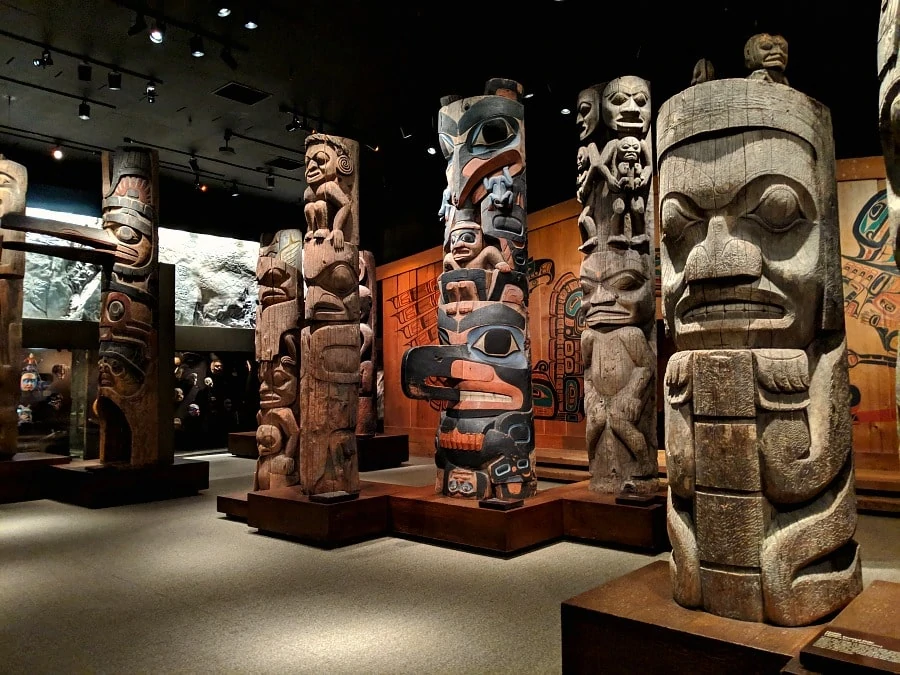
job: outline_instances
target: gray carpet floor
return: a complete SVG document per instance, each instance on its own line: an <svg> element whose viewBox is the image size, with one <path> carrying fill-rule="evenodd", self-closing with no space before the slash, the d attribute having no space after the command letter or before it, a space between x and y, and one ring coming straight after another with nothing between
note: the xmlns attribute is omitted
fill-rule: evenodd
<svg viewBox="0 0 900 675"><path fill-rule="evenodd" d="M257 534L242 523L226 520L216 513L215 495L249 487L254 461L223 454L211 456L211 489L196 497L94 511L45 500L0 506L0 673L461 673L556 673L560 671L560 602L669 554L650 556L567 542L558 543L506 560L388 537L329 551ZM900 582L900 519L861 515L857 537L863 547L865 584L877 578ZM431 460L415 458L409 467L365 474L364 479L423 485L433 480Z"/></svg>

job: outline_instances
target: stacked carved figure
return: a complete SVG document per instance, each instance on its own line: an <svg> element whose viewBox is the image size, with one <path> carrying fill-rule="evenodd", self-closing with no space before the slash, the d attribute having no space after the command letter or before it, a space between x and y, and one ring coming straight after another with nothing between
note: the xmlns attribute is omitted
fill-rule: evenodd
<svg viewBox="0 0 900 675"><path fill-rule="evenodd" d="M438 114L439 139L447 163L447 184L439 214L445 229L443 272L439 280L438 324L440 345L410 348L404 356L401 377L406 396L439 402L443 406L436 438L437 492L448 496L475 499L528 497L536 494L537 480L534 471L534 434L527 310L528 297L524 112L521 85L511 80L493 79L487 83L485 95L471 98L446 97Z"/></svg>

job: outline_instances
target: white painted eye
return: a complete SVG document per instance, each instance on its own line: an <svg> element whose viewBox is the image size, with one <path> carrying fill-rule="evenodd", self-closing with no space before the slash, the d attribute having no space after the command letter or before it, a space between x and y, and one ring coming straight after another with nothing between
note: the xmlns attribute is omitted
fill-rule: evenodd
<svg viewBox="0 0 900 675"><path fill-rule="evenodd" d="M519 350L518 345L510 331L500 328L488 329L472 346L490 357L504 357Z"/></svg>

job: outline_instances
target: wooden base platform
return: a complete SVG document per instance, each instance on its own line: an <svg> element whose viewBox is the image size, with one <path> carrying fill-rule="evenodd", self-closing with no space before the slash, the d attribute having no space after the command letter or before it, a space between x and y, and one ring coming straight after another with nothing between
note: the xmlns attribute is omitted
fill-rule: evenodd
<svg viewBox="0 0 900 675"><path fill-rule="evenodd" d="M217 511L224 514L227 518L246 522L248 514L248 491L241 491L217 496Z"/></svg>
<svg viewBox="0 0 900 675"><path fill-rule="evenodd" d="M640 506L616 503L615 495L602 495L589 491L589 480L553 489L562 499L564 536L606 545L640 549L650 552L661 552L670 548L666 527L666 497L664 491L657 494L653 503Z"/></svg>
<svg viewBox="0 0 900 675"><path fill-rule="evenodd" d="M823 624L799 628L781 628L765 624L744 622L684 608L672 600L668 561L657 561L599 587L563 602L561 612L563 673L644 674L689 672L693 675L719 675L723 673L777 673L822 629Z"/></svg>
<svg viewBox="0 0 900 675"><path fill-rule="evenodd" d="M47 494L47 470L52 466L69 463L72 459L67 456L50 454L41 452L20 452L10 458L0 461L0 503L8 503L46 498Z"/></svg>
<svg viewBox="0 0 900 675"><path fill-rule="evenodd" d="M579 482L590 478L589 463L586 450L582 449L575 450L540 448L536 448L535 452L536 458L535 473L539 479L563 482Z"/></svg>
<svg viewBox="0 0 900 675"><path fill-rule="evenodd" d="M525 500L524 506L507 511L480 508L478 501L446 497L435 493L432 485L400 491L391 496L390 503L393 532L396 534L475 549L495 554L509 555L558 539L563 535L561 503L555 489L547 490Z"/></svg>
<svg viewBox="0 0 900 675"><path fill-rule="evenodd" d="M187 496L194 494L209 487L209 463L205 461L176 458L173 464L152 465L132 468L102 465L98 460L78 461L51 467L48 472L48 498L90 508L99 508Z"/></svg>
<svg viewBox="0 0 900 675"><path fill-rule="evenodd" d="M402 487L384 483L362 482L360 495L356 500L331 503L315 503L301 493L298 486L247 493L247 524L262 533L296 539L325 548L330 548L387 534L390 527L389 495Z"/></svg>
<svg viewBox="0 0 900 675"><path fill-rule="evenodd" d="M409 436L404 434L389 435L383 434L378 434L372 437L357 436L357 447L359 471L363 472L398 467L409 460Z"/></svg>
<svg viewBox="0 0 900 675"><path fill-rule="evenodd" d="M228 434L228 449L230 453L236 456L254 459L259 457L256 439L256 430L252 431L234 432Z"/></svg>

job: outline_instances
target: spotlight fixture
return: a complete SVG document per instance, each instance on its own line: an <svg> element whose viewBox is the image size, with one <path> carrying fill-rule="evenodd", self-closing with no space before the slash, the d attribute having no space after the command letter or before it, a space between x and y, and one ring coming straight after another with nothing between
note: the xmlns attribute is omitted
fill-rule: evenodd
<svg viewBox="0 0 900 675"><path fill-rule="evenodd" d="M189 42L191 55L198 58L205 56L205 51L203 43L202 37L198 35L194 35Z"/></svg>
<svg viewBox="0 0 900 675"><path fill-rule="evenodd" d="M202 192L206 192L208 190L208 186L204 183L201 182L199 174L195 172L195 179L194 186L195 190Z"/></svg>
<svg viewBox="0 0 900 675"><path fill-rule="evenodd" d="M79 105L78 112L78 117L82 120L90 120L90 106L86 101L82 101Z"/></svg>
<svg viewBox="0 0 900 675"><path fill-rule="evenodd" d="M534 97L534 93L532 92L530 92L523 95L523 99L530 99Z"/></svg>
<svg viewBox="0 0 900 675"><path fill-rule="evenodd" d="M217 17L223 18L228 17L231 13L230 7L226 4L220 3L217 8Z"/></svg>
<svg viewBox="0 0 900 675"><path fill-rule="evenodd" d="M54 159L58 160L62 160L64 156L63 149L58 145L53 147L51 151L51 155Z"/></svg>
<svg viewBox="0 0 900 675"><path fill-rule="evenodd" d="M226 129L224 133L224 145L219 147L219 152L225 154L229 154L233 155L236 154L235 149L229 146L229 142L232 136L232 129Z"/></svg>
<svg viewBox="0 0 900 675"><path fill-rule="evenodd" d="M165 24L162 20L154 21L154 23L149 34L150 41L156 44L160 44L164 41L166 28Z"/></svg>
<svg viewBox="0 0 900 675"><path fill-rule="evenodd" d="M194 155L191 155L189 161L189 165L192 170L195 174L199 174L200 170L198 161Z"/></svg>
<svg viewBox="0 0 900 675"><path fill-rule="evenodd" d="M365 144L368 149L374 152L379 152L380 148L379 144L378 146L377 144L373 146L368 144Z"/></svg>
<svg viewBox="0 0 900 675"><path fill-rule="evenodd" d="M40 57L33 59L33 66L38 67L45 68L53 65L54 64L50 50L44 49Z"/></svg>
<svg viewBox="0 0 900 675"><path fill-rule="evenodd" d="M571 110L569 108L565 107L563 107L560 111L561 114L563 115L567 115L571 114Z"/></svg>
<svg viewBox="0 0 900 675"><path fill-rule="evenodd" d="M134 36L146 30L147 26L145 18L142 13L137 13L134 24L128 29L128 36Z"/></svg>
<svg viewBox="0 0 900 675"><path fill-rule="evenodd" d="M275 177L273 174L269 173L266 177L266 185L267 189L274 189L275 185Z"/></svg>
<svg viewBox="0 0 900 675"><path fill-rule="evenodd" d="M239 195L238 187L236 181L232 181L230 185L230 195L233 197L238 197Z"/></svg>
<svg viewBox="0 0 900 675"><path fill-rule="evenodd" d="M233 55L229 47L225 46L222 50L220 54L221 59L233 70L235 70L238 68L238 64Z"/></svg>
<svg viewBox="0 0 900 675"><path fill-rule="evenodd" d="M249 8L246 10L244 27L249 30L254 30L258 28L259 12L257 8Z"/></svg>
<svg viewBox="0 0 900 675"><path fill-rule="evenodd" d="M430 146L426 148L426 152L430 155L435 155L437 151L435 147L431 146Z"/></svg>
<svg viewBox="0 0 900 675"><path fill-rule="evenodd" d="M148 103L155 103L157 92L156 86L155 82L151 80L147 84L145 89L145 93L147 98Z"/></svg>
<svg viewBox="0 0 900 675"><path fill-rule="evenodd" d="M121 90L122 80L122 74L117 71L111 71L108 75L108 89L112 91L116 91Z"/></svg>
<svg viewBox="0 0 900 675"><path fill-rule="evenodd" d="M303 128L303 124L301 122L298 118L296 114L294 114L291 121L285 127L286 132L292 132Z"/></svg>
<svg viewBox="0 0 900 675"><path fill-rule="evenodd" d="M79 81L83 81L87 82L91 81L92 77L92 67L86 63L82 63L77 66L77 76Z"/></svg>

